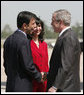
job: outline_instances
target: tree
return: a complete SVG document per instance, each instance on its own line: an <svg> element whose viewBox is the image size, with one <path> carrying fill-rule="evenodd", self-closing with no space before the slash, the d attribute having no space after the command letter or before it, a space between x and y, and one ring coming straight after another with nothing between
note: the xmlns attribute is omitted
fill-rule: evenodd
<svg viewBox="0 0 84 95"><path fill-rule="evenodd" d="M9 25L7 23L4 28L1 32L1 38L6 38L13 33Z"/></svg>
<svg viewBox="0 0 84 95"><path fill-rule="evenodd" d="M72 26L72 30L75 31L78 37L79 38L83 39L83 24L82 23L80 24L81 23L76 23L76 25L74 26Z"/></svg>
<svg viewBox="0 0 84 95"><path fill-rule="evenodd" d="M44 38L50 39L54 39L55 38L56 39L58 35L56 32L55 34L52 28L53 27L48 27L45 23L44 25L44 31L45 33Z"/></svg>

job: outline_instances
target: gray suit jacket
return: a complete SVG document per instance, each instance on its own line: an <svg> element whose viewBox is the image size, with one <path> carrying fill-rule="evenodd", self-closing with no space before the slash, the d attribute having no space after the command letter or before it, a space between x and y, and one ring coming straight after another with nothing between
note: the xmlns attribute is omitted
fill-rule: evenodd
<svg viewBox="0 0 84 95"><path fill-rule="evenodd" d="M47 77L48 78L47 89L48 89L52 86L54 86L63 91L70 92L75 92L80 91L80 77L79 73L80 63L79 65L80 61L80 45L78 40L74 32L70 29L67 30L58 38L53 51L50 61L50 66L49 73Z"/></svg>

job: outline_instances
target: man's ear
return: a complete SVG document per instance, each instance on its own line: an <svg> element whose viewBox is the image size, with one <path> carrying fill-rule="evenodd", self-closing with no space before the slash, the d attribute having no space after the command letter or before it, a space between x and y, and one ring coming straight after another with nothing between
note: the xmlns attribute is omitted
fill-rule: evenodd
<svg viewBox="0 0 84 95"><path fill-rule="evenodd" d="M63 25L64 21L63 23L63 20L60 20L60 24Z"/></svg>
<svg viewBox="0 0 84 95"><path fill-rule="evenodd" d="M26 30L28 26L26 23L23 23L23 29Z"/></svg>

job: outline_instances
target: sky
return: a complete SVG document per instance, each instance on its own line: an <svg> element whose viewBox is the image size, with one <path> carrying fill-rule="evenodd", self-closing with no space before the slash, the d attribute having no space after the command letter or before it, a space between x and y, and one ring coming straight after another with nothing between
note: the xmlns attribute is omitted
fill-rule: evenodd
<svg viewBox="0 0 84 95"><path fill-rule="evenodd" d="M24 11L29 11L34 13L44 21L47 25L51 27L51 21L53 12L60 9L67 9L71 14L71 26L76 24L77 22L82 23L83 23L83 1L1 1L1 29L2 31L4 27L6 24L10 24L9 25L14 32L17 28L17 16L19 12Z"/></svg>

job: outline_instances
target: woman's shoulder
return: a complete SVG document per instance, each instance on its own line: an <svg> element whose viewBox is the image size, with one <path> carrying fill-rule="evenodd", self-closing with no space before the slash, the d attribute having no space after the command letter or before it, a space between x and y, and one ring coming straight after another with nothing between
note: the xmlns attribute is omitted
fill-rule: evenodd
<svg viewBox="0 0 84 95"><path fill-rule="evenodd" d="M30 40L30 44L33 45L34 45L34 41L32 40Z"/></svg>
<svg viewBox="0 0 84 95"><path fill-rule="evenodd" d="M48 44L44 41L43 40L42 44L46 45Z"/></svg>

